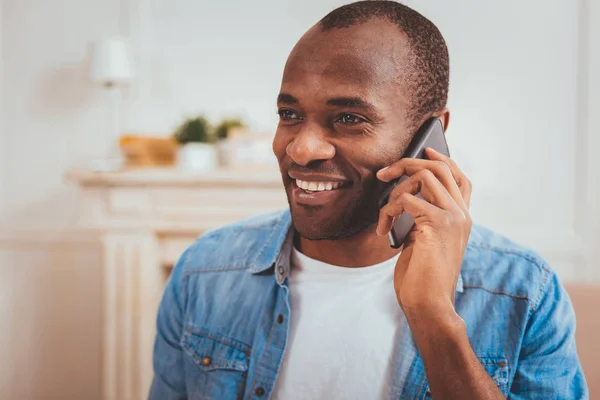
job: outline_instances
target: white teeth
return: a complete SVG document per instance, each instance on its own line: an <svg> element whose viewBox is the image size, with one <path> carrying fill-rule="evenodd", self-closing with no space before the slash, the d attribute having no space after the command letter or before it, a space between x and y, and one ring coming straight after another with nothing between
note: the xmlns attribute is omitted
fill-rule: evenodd
<svg viewBox="0 0 600 400"><path fill-rule="evenodd" d="M310 191L326 191L338 189L343 184L339 182L313 182L298 180L296 180L296 183L299 188Z"/></svg>

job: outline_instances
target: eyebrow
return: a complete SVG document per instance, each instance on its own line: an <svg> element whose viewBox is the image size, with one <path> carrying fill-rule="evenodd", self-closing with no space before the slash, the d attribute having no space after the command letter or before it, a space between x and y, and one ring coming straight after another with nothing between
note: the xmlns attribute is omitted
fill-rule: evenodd
<svg viewBox="0 0 600 400"><path fill-rule="evenodd" d="M333 98L328 100L326 104L340 107L359 108L368 109L366 110L374 111L375 107L371 104L364 100L358 97L341 97L339 98Z"/></svg>
<svg viewBox="0 0 600 400"><path fill-rule="evenodd" d="M375 111L375 107L371 104L364 100L359 97L340 97L336 98L332 98L327 101L327 104L330 105L339 107L360 108L366 109L371 111ZM295 105L299 104L299 100L291 94L285 93L280 93L277 99L277 103L284 104Z"/></svg>
<svg viewBox="0 0 600 400"><path fill-rule="evenodd" d="M292 105L298 104L300 102L297 98L290 94L286 93L280 93L277 98L277 103Z"/></svg>

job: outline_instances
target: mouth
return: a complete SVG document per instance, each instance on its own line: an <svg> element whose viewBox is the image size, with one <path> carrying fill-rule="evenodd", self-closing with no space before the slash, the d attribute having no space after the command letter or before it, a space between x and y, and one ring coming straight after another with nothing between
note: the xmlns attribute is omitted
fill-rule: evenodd
<svg viewBox="0 0 600 400"><path fill-rule="evenodd" d="M294 182L297 187L305 191L310 193L315 192L319 192L337 190L344 186L345 182L327 181L308 181L297 179L295 179Z"/></svg>
<svg viewBox="0 0 600 400"><path fill-rule="evenodd" d="M350 182L334 181L312 181L296 179L292 179L292 196L295 203L315 206L328 204L336 202L339 197L343 196L342 192L350 186Z"/></svg>

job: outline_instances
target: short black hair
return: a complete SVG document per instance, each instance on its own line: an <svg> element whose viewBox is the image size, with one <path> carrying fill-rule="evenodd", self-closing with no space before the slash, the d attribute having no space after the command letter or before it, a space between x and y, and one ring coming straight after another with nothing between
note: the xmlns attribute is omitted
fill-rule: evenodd
<svg viewBox="0 0 600 400"><path fill-rule="evenodd" d="M364 23L377 18L386 19L397 25L400 30L406 34L409 46L409 60L401 78L412 101L406 116L411 133L416 132L418 122L427 115L446 107L449 87L449 56L446 43L438 28L429 20L416 11L395 1L383 0L367 0L344 5L332 11L319 22L321 29L325 31L336 28L346 28Z"/></svg>

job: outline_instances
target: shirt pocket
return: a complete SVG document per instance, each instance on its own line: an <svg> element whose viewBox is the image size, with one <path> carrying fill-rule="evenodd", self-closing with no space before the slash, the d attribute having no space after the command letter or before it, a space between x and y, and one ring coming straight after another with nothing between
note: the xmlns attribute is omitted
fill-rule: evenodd
<svg viewBox="0 0 600 400"><path fill-rule="evenodd" d="M182 348L186 354L185 360L186 386L188 397L196 399L242 399L251 351L251 347L236 340L219 335L212 335L199 332L189 328L185 333L181 341Z"/></svg>
<svg viewBox="0 0 600 400"><path fill-rule="evenodd" d="M488 374L492 379L505 397L508 395L509 385L509 367L506 358L502 357L495 357L483 356L485 357L478 356L479 359L482 365ZM433 398L428 384L427 383L424 398L429 399Z"/></svg>

